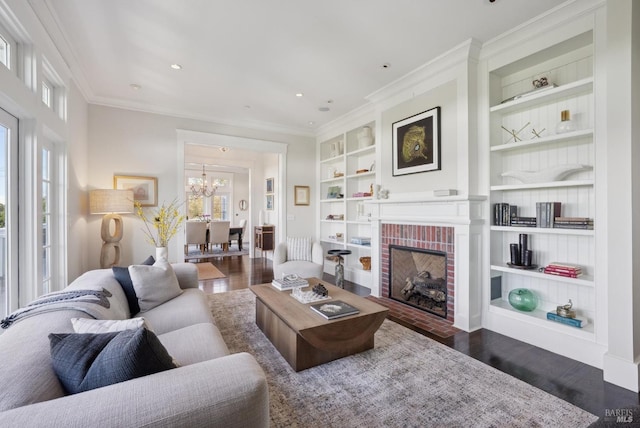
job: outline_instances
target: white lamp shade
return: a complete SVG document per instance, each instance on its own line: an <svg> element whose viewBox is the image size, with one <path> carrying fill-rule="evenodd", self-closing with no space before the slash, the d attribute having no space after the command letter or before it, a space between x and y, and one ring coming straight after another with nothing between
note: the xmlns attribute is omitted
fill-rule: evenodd
<svg viewBox="0 0 640 428"><path fill-rule="evenodd" d="M99 189L90 191L89 197L89 208L91 214L122 213L120 214L133 213L134 211L134 197L133 190Z"/></svg>

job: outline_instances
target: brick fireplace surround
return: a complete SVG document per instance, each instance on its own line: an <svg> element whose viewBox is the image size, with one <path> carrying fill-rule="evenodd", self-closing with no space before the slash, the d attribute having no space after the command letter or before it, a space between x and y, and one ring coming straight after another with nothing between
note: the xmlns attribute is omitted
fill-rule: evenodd
<svg viewBox="0 0 640 428"><path fill-rule="evenodd" d="M460 331L453 326L454 318L455 250L454 241L454 227L382 223L380 227L381 271L380 281L381 287L381 297L370 297L375 301L389 308L391 318L441 337L448 337ZM439 251L446 253L447 257L447 319L442 318L393 299L389 298L389 245L398 245L406 247Z"/></svg>

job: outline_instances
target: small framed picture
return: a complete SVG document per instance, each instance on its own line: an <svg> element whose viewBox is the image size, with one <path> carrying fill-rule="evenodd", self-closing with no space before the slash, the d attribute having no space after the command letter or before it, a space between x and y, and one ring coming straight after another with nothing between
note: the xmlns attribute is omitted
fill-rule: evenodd
<svg viewBox="0 0 640 428"><path fill-rule="evenodd" d="M327 195L327 199L334 199L339 198L340 193L341 191L341 187L339 186L331 186L328 188Z"/></svg>
<svg viewBox="0 0 640 428"><path fill-rule="evenodd" d="M267 178L266 181L266 192L267 194L271 194L274 193L274 178Z"/></svg>
<svg viewBox="0 0 640 428"><path fill-rule="evenodd" d="M274 195L272 194L268 194L270 195L266 195L266 210L268 210L269 211L274 210Z"/></svg>
<svg viewBox="0 0 640 428"><path fill-rule="evenodd" d="M294 205L306 206L310 205L310 186L304 186L294 185Z"/></svg>
<svg viewBox="0 0 640 428"><path fill-rule="evenodd" d="M399 121L392 124L393 170L391 175L395 176L430 171L440 170L441 155L440 150L440 106L434 108Z"/></svg>
<svg viewBox="0 0 640 428"><path fill-rule="evenodd" d="M130 176L114 175L114 181L113 183L114 189L125 190L133 190L134 197L134 201L139 203L145 207L153 207L157 206L158 193L157 182L157 177Z"/></svg>

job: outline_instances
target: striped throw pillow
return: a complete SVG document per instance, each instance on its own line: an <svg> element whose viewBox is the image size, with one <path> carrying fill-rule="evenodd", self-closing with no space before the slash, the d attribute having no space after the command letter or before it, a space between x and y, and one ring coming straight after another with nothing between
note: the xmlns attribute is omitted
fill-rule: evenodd
<svg viewBox="0 0 640 428"><path fill-rule="evenodd" d="M287 260L294 261L312 261L311 252L311 238L291 237L287 237Z"/></svg>

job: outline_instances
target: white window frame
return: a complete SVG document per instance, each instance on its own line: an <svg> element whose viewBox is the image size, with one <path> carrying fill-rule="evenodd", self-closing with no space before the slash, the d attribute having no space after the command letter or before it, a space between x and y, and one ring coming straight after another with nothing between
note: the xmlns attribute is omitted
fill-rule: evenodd
<svg viewBox="0 0 640 428"><path fill-rule="evenodd" d="M34 152L37 156L35 175L36 179L34 189L36 205L36 217L30 226L36 231L33 235L35 239L34 248L38 249L37 253L34 258L37 276L33 282L35 286L33 293L38 296L44 293L62 289L66 284L66 236L64 232L66 228L66 196L64 190L66 186L66 156L63 149L64 144L55 142L52 138L41 137ZM47 150L49 154L49 213L51 217L49 235L50 242L48 246L51 253L48 278L45 278L43 262L44 239L42 231L42 219L44 214L42 206L42 184L45 180L42 175L43 159L43 150ZM45 288L45 280L48 280L48 286Z"/></svg>
<svg viewBox="0 0 640 428"><path fill-rule="evenodd" d="M8 48L8 54L6 67L16 73L17 67L17 56L18 46L16 40L4 26L0 24L0 36L4 39L7 44Z"/></svg>
<svg viewBox="0 0 640 428"><path fill-rule="evenodd" d="M46 79L41 79L41 100L48 108L52 108L52 102L54 89L52 84Z"/></svg>
<svg viewBox="0 0 640 428"><path fill-rule="evenodd" d="M18 119L0 108L0 122L9 129L9 138L7 150L7 171L6 176L8 181L5 205L6 249L5 282L8 295L7 301L0 304L7 305L3 308L7 314L19 307L19 280L18 276L19 268L19 257L15 256L19 254L20 231L19 214L18 210L20 193L18 186L18 170L19 156L18 158L19 124Z"/></svg>
<svg viewBox="0 0 640 428"><path fill-rule="evenodd" d="M42 64L40 78L40 86L39 91L44 104L53 110L63 121L67 121L67 90L62 80L46 57L42 56L41 60ZM44 97L44 88L45 86L49 88L49 103L45 102Z"/></svg>

